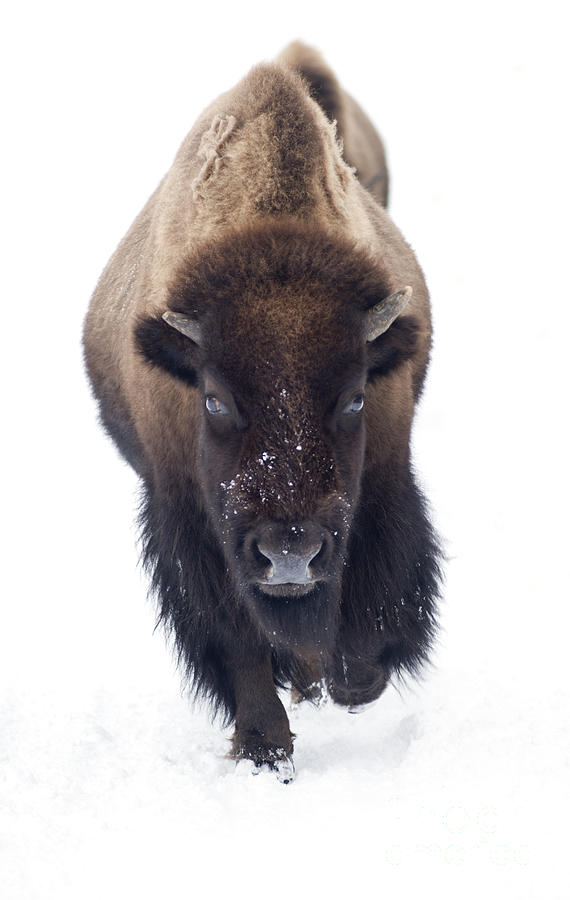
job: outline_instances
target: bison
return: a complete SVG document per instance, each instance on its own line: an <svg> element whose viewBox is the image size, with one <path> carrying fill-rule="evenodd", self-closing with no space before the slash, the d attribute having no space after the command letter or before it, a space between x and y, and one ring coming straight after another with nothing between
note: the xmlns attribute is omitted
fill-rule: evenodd
<svg viewBox="0 0 570 900"><path fill-rule="evenodd" d="M184 141L170 169L116 250L97 284L84 325L85 361L104 427L142 481L141 527L143 555L164 624L171 634L191 686L235 727L231 755L277 771L283 781L292 779L293 736L277 688L291 687L295 700L314 700L326 691L335 703L353 708L378 698L393 674L418 672L434 641L441 552L410 462L410 429L427 368L431 339L429 297L422 272L412 251L386 212L388 181L383 145L367 117L315 51L295 42L273 64L257 65L238 85L206 108Z"/></svg>

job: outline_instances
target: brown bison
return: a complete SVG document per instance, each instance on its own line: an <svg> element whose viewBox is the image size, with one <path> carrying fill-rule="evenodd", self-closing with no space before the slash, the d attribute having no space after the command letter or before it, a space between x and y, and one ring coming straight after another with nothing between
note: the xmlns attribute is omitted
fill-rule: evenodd
<svg viewBox="0 0 570 900"><path fill-rule="evenodd" d="M183 143L172 166L113 255L95 290L85 324L85 359L104 426L143 482L144 500L141 517L144 555L165 625L172 630L179 655L194 688L235 724L232 755L275 769L284 781L292 776L293 737L277 688L291 685L295 698L315 699L323 689L339 704L354 707L377 698L393 673L418 671L434 639L440 553L410 463L410 428L428 363L431 335L428 291L414 254L386 213L388 181L383 146L364 112L341 88L317 52L294 43L272 64L259 65L203 113Z"/></svg>

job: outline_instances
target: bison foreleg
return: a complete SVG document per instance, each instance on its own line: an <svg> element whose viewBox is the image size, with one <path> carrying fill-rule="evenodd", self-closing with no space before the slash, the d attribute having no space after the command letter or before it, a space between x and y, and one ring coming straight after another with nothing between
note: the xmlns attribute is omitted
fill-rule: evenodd
<svg viewBox="0 0 570 900"><path fill-rule="evenodd" d="M291 696L291 704L296 705L304 701L307 701L317 706L321 704L324 700L323 661L319 654L309 655L303 659L300 669L292 679Z"/></svg>
<svg viewBox="0 0 570 900"><path fill-rule="evenodd" d="M389 674L381 664L366 654L343 653L339 652L335 656L331 672L329 674L328 687L329 693L334 702L344 706L357 707L375 700L384 691L389 679Z"/></svg>
<svg viewBox="0 0 570 900"><path fill-rule="evenodd" d="M236 727L232 742L231 756L237 760L250 758L258 768L265 766L275 770L284 781L290 780L292 776L293 735L290 730L288 718L283 705L277 695L273 680L273 675L270 655L269 652L255 661L241 661L230 667L236 706Z"/></svg>

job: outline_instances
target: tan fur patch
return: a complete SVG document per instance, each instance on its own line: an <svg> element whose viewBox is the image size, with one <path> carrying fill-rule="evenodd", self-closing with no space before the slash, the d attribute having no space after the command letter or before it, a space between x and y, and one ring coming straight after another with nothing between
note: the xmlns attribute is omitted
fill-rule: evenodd
<svg viewBox="0 0 570 900"><path fill-rule="evenodd" d="M221 168L222 160L220 152L225 146L237 123L236 119L233 115L215 116L209 129L202 136L197 154L198 158L204 160L203 166L192 184L193 199L197 201L203 196L202 191L207 181Z"/></svg>

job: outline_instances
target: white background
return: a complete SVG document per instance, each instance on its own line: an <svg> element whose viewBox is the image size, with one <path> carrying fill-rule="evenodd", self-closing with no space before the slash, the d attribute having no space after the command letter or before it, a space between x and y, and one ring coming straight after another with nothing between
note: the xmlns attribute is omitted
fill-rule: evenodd
<svg viewBox="0 0 570 900"><path fill-rule="evenodd" d="M568 705L569 583L568 524L568 239L569 177L567 32L561 3L496 2L264 3L67 3L15 5L2 24L2 384L3 561L0 645L0 890L5 898L225 897L388 896L548 898L569 897L566 843L570 789ZM392 690L359 717L328 706L293 713L298 778L290 788L224 759L229 733L209 724L206 712L191 709L146 597L135 545L136 480L98 428L81 361L80 332L90 293L108 257L159 180L198 113L215 96L295 37L315 44L384 134L392 177L391 213L418 254L432 294L436 337L431 372L414 435L415 460L449 554L439 650L422 683Z"/></svg>

